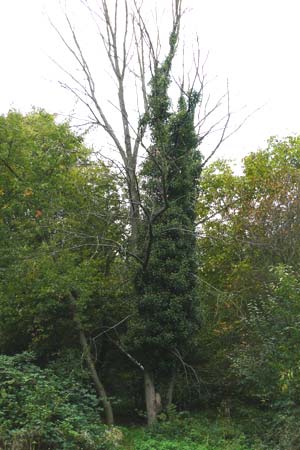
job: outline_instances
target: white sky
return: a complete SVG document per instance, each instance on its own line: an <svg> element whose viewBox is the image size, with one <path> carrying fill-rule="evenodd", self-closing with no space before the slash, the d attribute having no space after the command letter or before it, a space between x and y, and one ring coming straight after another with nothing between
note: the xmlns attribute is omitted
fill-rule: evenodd
<svg viewBox="0 0 300 450"><path fill-rule="evenodd" d="M267 138L271 135L283 136L300 133L300 4L299 0L186 0L186 5L190 8L189 23L185 28L185 33L197 31L200 37L200 43L204 55L208 50L210 54L206 70L211 78L218 77L211 86L226 86L226 78L229 78L232 102L232 110L236 112L235 119L238 123L250 112L262 106L247 122L237 134L224 144L218 155L238 160L242 156L251 151L264 146ZM0 0L0 49L1 61L0 84L0 114L5 114L11 107L26 112L33 106L43 107L51 112L56 112L68 115L74 106L74 100L60 88L57 82L63 76L47 56L50 55L57 59L64 56L43 11L46 9L57 24L62 23L57 8L60 0ZM171 0L161 0L161 4L169 5ZM152 5L152 0L144 0L147 6ZM73 6L80 0L71 0Z"/></svg>

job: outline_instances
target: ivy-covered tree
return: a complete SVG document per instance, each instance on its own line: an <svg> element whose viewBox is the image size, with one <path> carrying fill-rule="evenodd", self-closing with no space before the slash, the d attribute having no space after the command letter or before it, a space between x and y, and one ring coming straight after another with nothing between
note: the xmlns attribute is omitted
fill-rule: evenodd
<svg viewBox="0 0 300 450"><path fill-rule="evenodd" d="M226 137L230 118L228 93L212 105L209 98L204 98L205 76L201 67L201 51L196 45L193 61L194 68L189 75L172 73L172 68L178 68L178 59L174 64L176 56L181 55L180 29L184 14L183 0L170 0L166 19L170 23L160 28L166 32L159 35L157 23L152 27L148 22L148 16L142 5L135 1L110 2L103 0L94 5L92 1L81 2L91 15L96 25L95 43L99 39L115 85L106 103L106 83L97 83L98 78L97 67L90 59L90 53L75 25L75 19L66 11L66 30L54 28L77 68L76 72L64 67L63 72L68 78L61 84L73 94L87 111L85 124L90 124L103 132L118 154L117 163L124 178L124 197L128 206L128 237L126 251L128 263L135 273L135 263L140 265L136 279L138 298L137 315L130 317L129 331L117 337L115 342L123 351L137 349L139 329L150 323L150 307L148 315L142 309L147 289L154 289L154 283L147 279L156 257L157 263L164 258L156 255L160 244L166 237L166 254L172 254L171 248L176 240L169 229L187 226L186 237L186 246L177 257L172 256L174 267L170 269L182 294L182 305L178 307L175 323L182 311L187 330L179 333L172 343L176 341L177 361L183 357L178 346L180 334L186 341L193 327L187 320L189 306L193 301L194 279L190 285L190 291L184 286L195 271L191 258L187 260L188 246L193 254L194 239L195 227L192 223L193 209L193 200L186 200L186 191L191 188L190 197L195 196L194 183L200 171L200 158L196 156L191 170L189 163L192 159L188 155L192 148L196 155L195 147L208 136L212 137L210 147L211 151L202 165L210 159ZM175 97L174 90L179 88L180 101L177 112L172 111L171 98ZM153 422L153 407L149 408L149 402L146 395L148 421ZM140 164L145 156L153 162L152 167ZM225 112L218 112L224 98L228 100ZM137 107L133 106L131 87L135 87L135 98ZM168 298L164 303L170 302L168 286L163 295ZM152 377L145 369L146 385ZM186 258L186 265L191 264L190 268L178 266ZM156 310L151 322L157 323L158 315ZM175 303L180 300L172 300L175 315ZM186 63L179 65L185 71ZM175 325L169 329L174 334ZM193 119L194 113L197 118L194 125ZM111 115L112 104L115 111ZM151 264L152 252L155 256Z"/></svg>
<svg viewBox="0 0 300 450"><path fill-rule="evenodd" d="M197 310L199 301L196 289L197 259L196 254L196 205L201 167L201 157L198 147L199 142L195 131L194 112L199 100L199 94L192 90L185 94L181 92L176 113L171 111L171 101L168 93L171 65L177 43L176 30L170 37L170 52L163 64L156 66L155 73L151 82L151 92L149 98L149 108L145 119L149 124L152 143L141 173L143 180L142 187L145 200L139 238L141 251L140 258L143 262L136 276L136 285L139 327L139 336L135 340L139 353L139 360L143 363L145 375L145 392L148 420L149 425L153 423L161 407L160 390L167 378L168 384L166 401L171 403L177 365L184 364L184 359L192 345L193 336L199 325Z"/></svg>

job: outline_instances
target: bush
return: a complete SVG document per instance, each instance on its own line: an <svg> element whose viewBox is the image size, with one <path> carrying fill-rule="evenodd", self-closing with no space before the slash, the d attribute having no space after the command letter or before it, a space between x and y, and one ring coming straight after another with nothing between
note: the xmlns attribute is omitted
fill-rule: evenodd
<svg viewBox="0 0 300 450"><path fill-rule="evenodd" d="M151 438L141 443L137 443L137 447L134 448L137 450L192 450L208 450L206 449L208 448L184 442L182 441L177 441L163 440L163 441L156 439Z"/></svg>
<svg viewBox="0 0 300 450"><path fill-rule="evenodd" d="M244 435L238 426L230 421L221 419L215 420L210 420L206 417L198 416L191 417L185 413L173 414L170 420L163 416L155 426L142 432L135 430L132 433L132 446L128 448L135 450L258 450L262 448L259 444L254 447L249 446Z"/></svg>
<svg viewBox="0 0 300 450"><path fill-rule="evenodd" d="M8 356L0 355L0 445L6 449L19 450L25 450L29 449L36 450L50 449L71 450L98 450L103 449L107 450L117 448L106 432L107 428L100 422L100 411L97 398L90 390L81 384L71 375L67 377L58 376L53 369L42 369L33 363L33 357L29 352L14 356Z"/></svg>

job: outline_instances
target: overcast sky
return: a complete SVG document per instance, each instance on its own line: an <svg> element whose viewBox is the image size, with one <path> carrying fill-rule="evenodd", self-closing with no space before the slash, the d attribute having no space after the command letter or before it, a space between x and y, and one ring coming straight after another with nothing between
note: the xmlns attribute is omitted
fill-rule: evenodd
<svg viewBox="0 0 300 450"><path fill-rule="evenodd" d="M300 2L296 0L187 0L189 22L184 31L198 32L203 53L210 52L206 70L212 79L221 86L225 86L227 77L229 79L233 110L237 121L241 121L250 112L260 108L234 136L224 146L218 155L237 159L249 152L265 145L266 139L271 135L283 136L300 133L300 48ZM59 25L61 21L58 5L60 0L0 0L0 38L1 54L0 91L0 113L5 114L11 107L26 112L33 106L42 107L50 111L68 115L74 105L74 101L59 88L58 81L62 75L48 57L61 58L62 52L45 15L45 9ZM166 8L170 0L160 0ZM144 0L147 6L152 5L152 0ZM72 0L72 6L80 0ZM79 13L77 18L80 22L81 18Z"/></svg>

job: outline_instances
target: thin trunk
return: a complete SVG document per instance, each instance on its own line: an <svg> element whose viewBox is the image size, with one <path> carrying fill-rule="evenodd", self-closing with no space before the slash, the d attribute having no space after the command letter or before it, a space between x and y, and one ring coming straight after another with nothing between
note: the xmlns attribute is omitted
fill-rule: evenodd
<svg viewBox="0 0 300 450"><path fill-rule="evenodd" d="M166 408L168 409L171 405L173 402L173 397L176 380L176 372L175 368L172 372L171 379L168 388L166 398Z"/></svg>
<svg viewBox="0 0 300 450"><path fill-rule="evenodd" d="M103 384L100 379L96 370L94 362L91 354L90 347L87 341L84 331L80 328L79 330L80 334L80 340L86 361L89 368L92 379L93 379L98 396L101 398L103 405L106 421L108 425L114 425L114 420L112 407Z"/></svg>
<svg viewBox="0 0 300 450"><path fill-rule="evenodd" d="M161 398L159 393L155 391L154 379L151 373L146 370L144 371L145 391L145 396L147 415L147 420L148 426L152 425L156 422L157 418L157 414L161 411Z"/></svg>
<svg viewBox="0 0 300 450"><path fill-rule="evenodd" d="M130 212L131 234L131 243L132 251L137 251L138 233L139 213L140 203L139 194L136 179L135 170L135 166L128 170L127 183L129 195L130 203ZM127 165L133 165L132 159L130 159Z"/></svg>

